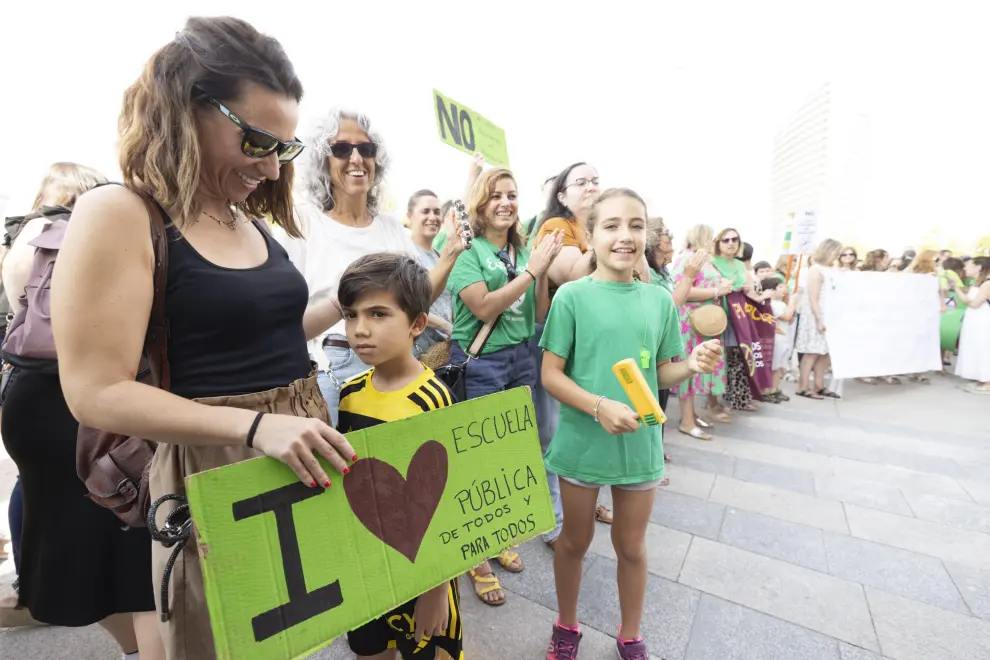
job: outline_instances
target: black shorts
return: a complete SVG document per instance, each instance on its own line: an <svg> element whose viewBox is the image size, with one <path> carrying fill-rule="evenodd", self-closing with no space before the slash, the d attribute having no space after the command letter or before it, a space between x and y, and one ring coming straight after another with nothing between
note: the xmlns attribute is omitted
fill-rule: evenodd
<svg viewBox="0 0 990 660"><path fill-rule="evenodd" d="M453 660L462 660L462 640L463 634L458 583L455 578L448 583L448 594L449 616L447 626L442 634L431 638L424 648L414 655L416 649L414 612L417 598L408 602L347 634L348 644L352 652L359 656L372 656L382 653L391 648L398 649L400 656L405 660L421 659L432 660L438 648L443 649Z"/></svg>

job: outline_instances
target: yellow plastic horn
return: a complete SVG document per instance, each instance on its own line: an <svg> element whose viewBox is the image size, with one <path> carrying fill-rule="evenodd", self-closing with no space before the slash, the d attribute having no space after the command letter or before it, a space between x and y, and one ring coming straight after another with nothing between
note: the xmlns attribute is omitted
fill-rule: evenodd
<svg viewBox="0 0 990 660"><path fill-rule="evenodd" d="M643 423L649 426L664 424L667 418L656 397L635 361L630 358L621 361L614 365L613 371Z"/></svg>

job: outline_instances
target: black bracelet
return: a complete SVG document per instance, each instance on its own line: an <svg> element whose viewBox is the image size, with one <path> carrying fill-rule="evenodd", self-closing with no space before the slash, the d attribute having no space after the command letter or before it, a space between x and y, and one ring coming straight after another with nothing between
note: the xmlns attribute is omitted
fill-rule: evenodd
<svg viewBox="0 0 990 660"><path fill-rule="evenodd" d="M247 447L253 448L254 438L262 417L267 413L264 412L259 412L254 419L247 435Z"/></svg>
<svg viewBox="0 0 990 660"><path fill-rule="evenodd" d="M530 275L534 281L534 282L537 281L537 277L527 268L523 271L526 273Z"/></svg>

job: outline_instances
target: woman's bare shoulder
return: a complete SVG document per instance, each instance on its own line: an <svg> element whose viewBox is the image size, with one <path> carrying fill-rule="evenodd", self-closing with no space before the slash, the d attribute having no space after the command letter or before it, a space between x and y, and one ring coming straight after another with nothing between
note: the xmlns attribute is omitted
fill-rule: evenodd
<svg viewBox="0 0 990 660"><path fill-rule="evenodd" d="M90 190L79 197L73 209L70 224L70 232L77 235L82 234L91 238L118 244L122 242L129 243L145 239L150 243L149 232L149 206L145 199L137 193L123 186L117 185L106 185Z"/></svg>

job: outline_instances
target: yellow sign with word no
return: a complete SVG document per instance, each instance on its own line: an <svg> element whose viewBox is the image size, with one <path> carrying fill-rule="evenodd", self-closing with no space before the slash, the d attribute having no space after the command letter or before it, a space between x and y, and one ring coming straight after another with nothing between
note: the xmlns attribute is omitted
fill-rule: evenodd
<svg viewBox="0 0 990 660"><path fill-rule="evenodd" d="M481 153L486 161L493 166L508 167L509 162L504 130L474 111L433 89L434 107L440 140L461 151L471 154L477 152Z"/></svg>

